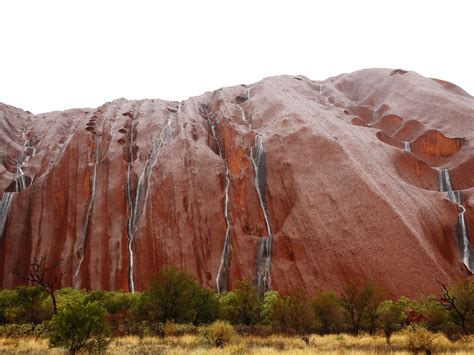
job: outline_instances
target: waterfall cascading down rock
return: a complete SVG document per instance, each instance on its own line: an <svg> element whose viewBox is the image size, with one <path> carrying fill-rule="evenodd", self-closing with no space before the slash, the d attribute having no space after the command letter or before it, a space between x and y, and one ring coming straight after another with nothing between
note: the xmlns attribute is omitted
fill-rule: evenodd
<svg viewBox="0 0 474 355"><path fill-rule="evenodd" d="M445 169L441 169L439 175L440 187L440 191L446 193L449 200L457 205L460 211L458 215L457 228L458 243L463 256L463 263L472 274L474 270L474 257L473 250L469 238L469 234L465 218L465 208L462 204L462 195L461 191L453 190L450 179L449 170Z"/></svg>
<svg viewBox="0 0 474 355"><path fill-rule="evenodd" d="M463 205L458 205L461 210L458 216L458 226L457 224L458 232L458 241L461 247L463 254L463 262L472 274L473 273L474 267L474 259L473 250L469 240L469 236L465 219L465 209Z"/></svg>
<svg viewBox="0 0 474 355"><path fill-rule="evenodd" d="M259 265L259 258L257 258L257 286L261 295L263 295L271 286L270 273L272 253L272 246L273 236L267 207L266 194L267 187L265 158L263 144L263 138L261 134L257 134L255 137L255 145L251 149L251 157L255 175L255 184L261 208L264 218L268 236L268 238L262 237L260 241L262 248L259 247L258 257L261 257L261 261Z"/></svg>
<svg viewBox="0 0 474 355"><path fill-rule="evenodd" d="M131 115L132 120L130 136L131 140L129 143L130 163L128 163L127 176L127 199L130 211L129 214L127 230L128 236L129 266L129 285L131 293L135 293L134 266L134 256L133 245L139 218L143 213L148 197L148 191L149 181L152 169L156 165L159 154L161 150L171 137L172 132L171 119L170 115L164 127L152 144L151 150L137 184L134 199L132 195L131 177L133 157L136 153L134 147L136 143L136 130L138 114Z"/></svg>
<svg viewBox="0 0 474 355"><path fill-rule="evenodd" d="M127 232L128 241L127 246L129 254L129 270L128 277L129 289L132 293L135 291L134 278L134 265L133 242L135 230L134 220L135 221L134 215L135 209L134 202L135 202L132 190L132 171L134 162L137 158L138 151L138 147L136 143L137 137L138 114L136 106L129 111L122 114L122 116L130 118L129 120L122 129L118 130L125 135L123 153L127 167L126 182L126 196L128 209Z"/></svg>
<svg viewBox="0 0 474 355"><path fill-rule="evenodd" d="M85 248L90 231L90 221L95 199L96 189L97 170L99 162L99 151L102 140L104 129L105 120L102 115L104 107L102 107L96 111L87 125L87 130L91 133L91 137L93 145L93 154L92 171L90 179L90 194L85 216L85 220L82 231L81 247L75 252L79 257L79 262L74 275L74 282L77 287L79 287L78 283L78 279L85 254ZM102 124L99 132L96 131L96 120L102 118Z"/></svg>
<svg viewBox="0 0 474 355"><path fill-rule="evenodd" d="M271 245L273 237L267 207L265 195L267 187L266 184L266 170L263 146L263 139L260 133L256 133L254 147L251 147L250 158L254 169L255 179L254 183L263 215L268 236L261 236L258 242L257 252L256 273L256 282L260 298L263 298L265 292L270 289L271 248ZM241 112L241 118L248 126L252 131L252 122L248 119L242 106L237 104ZM249 100L251 96L250 88L246 89L246 100Z"/></svg>
<svg viewBox="0 0 474 355"><path fill-rule="evenodd" d="M24 165L26 164L29 159L29 155L27 153L30 148L30 141L27 137L25 128L22 132L22 136L24 141L23 148L17 160L16 167L15 190L15 192L22 192L27 186L27 182L23 170ZM34 149L32 154L36 153L36 149Z"/></svg>
<svg viewBox="0 0 474 355"><path fill-rule="evenodd" d="M241 118L246 124L250 124L249 123L246 117L245 112L242 106L238 105L239 108L241 112Z"/></svg>
<svg viewBox="0 0 474 355"><path fill-rule="evenodd" d="M259 200L261 210L264 217L267 232L267 236L261 236L258 243L257 253L256 278L256 282L260 297L262 298L265 292L271 288L270 281L270 273L273 236L268 211L266 197L267 186L265 158L263 144L263 136L258 132L255 137L255 142L253 147L251 147L250 156L254 170L255 177L254 184ZM252 132L252 121L246 116L245 111L241 105L237 105L241 112L241 118L248 126ZM246 100L249 100L251 96L250 88L246 89Z"/></svg>
<svg viewBox="0 0 474 355"><path fill-rule="evenodd" d="M403 147L405 151L410 152L411 152L411 147L410 142L404 141L405 142L401 142L403 143Z"/></svg>
<svg viewBox="0 0 474 355"><path fill-rule="evenodd" d="M2 239L3 233L6 223L10 207L14 194L14 193L9 192L5 192L2 197L0 201L0 240Z"/></svg>
<svg viewBox="0 0 474 355"><path fill-rule="evenodd" d="M269 286L265 281L266 264L269 256L269 244L268 246L269 240L263 235L259 240L258 244L257 253L256 281L259 293L259 297L262 299Z"/></svg>
<svg viewBox="0 0 474 355"><path fill-rule="evenodd" d="M439 176L440 186L440 190L441 192L445 192L452 191L451 183L450 180L449 171L446 169L441 169L440 172Z"/></svg>
<svg viewBox="0 0 474 355"><path fill-rule="evenodd" d="M23 168L30 158L35 156L37 151L36 147L31 146L31 143L28 137L26 129L22 129L22 137L24 141L23 148L16 162L16 175L14 180L15 184L14 192L4 192L0 201L0 239L1 241L8 217L9 210L15 194L20 192L24 190L31 181L27 181L24 173Z"/></svg>
<svg viewBox="0 0 474 355"><path fill-rule="evenodd" d="M27 181L23 171L23 168L28 161L30 157L34 157L36 155L37 149L31 146L30 141L27 136L26 129L22 129L22 136L24 141L23 148L16 162L16 174L14 182L15 187L14 192L4 192L0 201L0 240L1 240L7 221L10 208L14 195L24 190L27 186L28 181ZM30 155L28 155L28 151L31 151Z"/></svg>
<svg viewBox="0 0 474 355"><path fill-rule="evenodd" d="M225 180L225 191L224 214L226 226L226 230L223 249L219 266L218 272L216 276L216 288L218 293L225 292L229 289L229 281L231 261L231 228L229 206L230 178L230 174L227 160L225 159L221 145L217 137L215 125L212 121L210 109L208 105L201 104L199 108L200 114L203 118L205 118L211 129L211 134L216 145L219 157L223 160L224 164ZM217 119L214 122L219 123Z"/></svg>
<svg viewBox="0 0 474 355"><path fill-rule="evenodd" d="M448 199L457 205L461 205L462 203L462 198L461 191L447 191L446 194L447 192Z"/></svg>

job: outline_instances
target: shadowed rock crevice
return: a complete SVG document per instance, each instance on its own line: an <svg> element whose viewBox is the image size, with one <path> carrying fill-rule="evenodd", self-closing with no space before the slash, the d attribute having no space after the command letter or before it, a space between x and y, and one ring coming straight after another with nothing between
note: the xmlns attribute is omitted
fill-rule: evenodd
<svg viewBox="0 0 474 355"><path fill-rule="evenodd" d="M86 125L86 131L90 132L91 147L89 157L89 188L90 194L85 214L85 218L82 230L82 238L80 245L75 254L79 260L74 276L74 282L76 287L79 287L79 277L85 254L85 250L88 240L90 237L90 223L95 200L97 181L97 171L100 160L100 147L102 143L104 135L104 129L106 118L104 117L108 105L103 105L93 114Z"/></svg>

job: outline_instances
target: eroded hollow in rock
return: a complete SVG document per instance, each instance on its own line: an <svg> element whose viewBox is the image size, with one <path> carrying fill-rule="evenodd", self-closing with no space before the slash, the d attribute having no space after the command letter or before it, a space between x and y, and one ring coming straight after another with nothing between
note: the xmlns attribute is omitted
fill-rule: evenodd
<svg viewBox="0 0 474 355"><path fill-rule="evenodd" d="M437 130L429 130L424 133L413 141L411 145L413 153L415 154L432 166L439 166L446 162L448 158L457 153L462 148L463 138L451 138L447 137Z"/></svg>
<svg viewBox="0 0 474 355"><path fill-rule="evenodd" d="M397 115L393 114L389 114L384 116L383 117L373 124L371 126L379 129L386 133L387 135L391 136L398 130L399 130L403 123L403 118Z"/></svg>

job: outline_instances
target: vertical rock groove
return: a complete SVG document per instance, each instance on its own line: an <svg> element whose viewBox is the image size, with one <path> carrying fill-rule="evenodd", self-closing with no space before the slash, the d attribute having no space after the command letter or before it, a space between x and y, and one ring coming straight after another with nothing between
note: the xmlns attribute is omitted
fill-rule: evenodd
<svg viewBox="0 0 474 355"><path fill-rule="evenodd" d="M208 105L201 104L199 108L200 114L203 118L205 118L210 127L212 136L216 144L219 157L223 160L225 176L225 191L224 214L226 226L226 231L224 241L224 245L216 278L216 288L218 293L227 291L229 286L229 278L231 262L231 238L230 234L231 230L229 206L230 178L230 174L228 164L223 154L223 151L220 143L217 137L215 125L212 121L210 109ZM220 122L216 118L216 123Z"/></svg>
<svg viewBox="0 0 474 355"><path fill-rule="evenodd" d="M148 198L148 187L152 169L156 165L157 159L161 150L171 137L172 130L171 123L171 117L170 115L165 125L161 131L155 138L152 143L149 153L135 190L135 195L132 194L132 174L133 162L136 161L138 148L136 141L137 135L137 128L139 113L136 111L132 113L128 112L123 115L131 118L127 135L128 140L127 145L124 149L128 155L126 153L127 170L126 191L129 210L129 214L127 226L129 261L129 287L131 292L135 292L135 270L133 245L139 219L143 212Z"/></svg>
<svg viewBox="0 0 474 355"><path fill-rule="evenodd" d="M270 274L272 251L272 245L273 237L270 220L268 212L266 197L267 182L266 181L266 170L263 143L263 138L261 134L257 134L255 137L255 145L251 149L251 154L252 164L254 168L255 176L255 185L259 199L260 205L264 218L267 231L268 240L263 236L260 241L260 245L258 250L257 265L257 285L261 294L270 289L271 285Z"/></svg>
<svg viewBox="0 0 474 355"><path fill-rule="evenodd" d="M90 231L90 222L95 200L96 189L97 171L99 163L99 149L103 139L105 120L104 115L105 105L103 105L93 114L87 125L86 130L90 132L92 143L92 150L91 154L92 158L92 163L91 174L89 183L90 191L89 201L86 208L85 219L82 230L82 236L80 248L76 251L76 254L79 258L79 262L73 277L75 286L78 287L79 277L85 254L85 249ZM97 120L99 120L102 119L101 125L99 131L96 130L97 124Z"/></svg>
<svg viewBox="0 0 474 355"><path fill-rule="evenodd" d="M272 259L272 248L273 236L266 198L267 189L266 168L263 138L262 133L256 133L254 145L250 148L250 157L254 171L255 178L254 183L258 197L260 206L264 219L267 235L261 236L258 242L256 268L256 282L260 297L263 297L264 293L271 288L270 272ZM241 112L241 120L247 124L250 130L253 131L251 119L246 116L244 108L240 105L236 104ZM246 102L250 99L251 95L250 88L246 88Z"/></svg>

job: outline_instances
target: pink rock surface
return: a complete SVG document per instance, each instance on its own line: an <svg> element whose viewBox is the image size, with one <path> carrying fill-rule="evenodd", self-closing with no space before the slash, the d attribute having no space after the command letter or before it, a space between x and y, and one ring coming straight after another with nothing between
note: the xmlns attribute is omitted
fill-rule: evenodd
<svg viewBox="0 0 474 355"><path fill-rule="evenodd" d="M451 282L471 277L459 248L457 233L458 207L439 191L439 169L449 170L453 190L461 190L468 230L474 231L474 98L451 83L422 77L416 73L383 69L368 69L316 82L301 76L270 77L251 85L225 88L180 102L117 99L96 109L79 109L35 115L6 105L0 105L0 192L12 193L10 207L1 211L6 220L0 243L0 275L2 287L12 287L20 283L9 272L15 265L23 269L36 256L47 255L48 260L61 259L61 285L92 289L144 289L163 266L172 265L193 274L204 287L230 289L235 280L246 279L256 282L257 276L269 271L271 288L286 293L300 287L310 293L325 289L338 289L353 277L375 279L395 295L417 296L439 290L437 280ZM271 249L257 257L262 237L271 243ZM259 136L263 154L257 159ZM410 151L404 151L405 142L410 143ZM226 245L230 254L222 259Z"/></svg>

